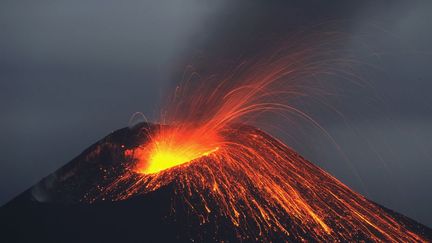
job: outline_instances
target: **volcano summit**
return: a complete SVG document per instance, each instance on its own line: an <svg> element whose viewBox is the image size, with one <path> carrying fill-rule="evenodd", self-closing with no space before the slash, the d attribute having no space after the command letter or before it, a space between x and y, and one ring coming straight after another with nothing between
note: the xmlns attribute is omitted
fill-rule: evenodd
<svg viewBox="0 0 432 243"><path fill-rule="evenodd" d="M347 187L332 176L303 158L279 140L252 126L263 113L279 115L285 119L284 128L292 124L295 117L300 117L326 132L319 124L295 105L294 99L315 94L307 91L307 80L315 81L318 76L334 73L334 61L346 66L346 60L328 58L328 50L321 51L308 48L291 50L288 55L278 52L261 59L253 60L249 66L245 62L221 76L203 75L203 80L194 80L194 72L177 87L167 105L161 112L158 125L143 123L116 131L95 144L69 163L4 206L0 210L0 226L7 241L34 242L128 242L219 241L223 242L252 241L278 242L283 241L313 241L326 242L359 241L426 242L432 239L431 229L370 201ZM307 60L308 53L314 53L314 59Z"/></svg>
<svg viewBox="0 0 432 243"><path fill-rule="evenodd" d="M260 130L246 125L235 125L225 129L220 135L224 142L218 144L217 148L201 154L189 161L155 171L147 172L143 163L145 151L153 136L160 130L162 126L143 123L131 128L125 128L114 132L90 147L69 163L11 201L0 209L1 238L6 242L131 242L168 241L370 241L425 242L432 240L432 230L404 216L378 205L350 189L332 176L303 158L281 142Z"/></svg>

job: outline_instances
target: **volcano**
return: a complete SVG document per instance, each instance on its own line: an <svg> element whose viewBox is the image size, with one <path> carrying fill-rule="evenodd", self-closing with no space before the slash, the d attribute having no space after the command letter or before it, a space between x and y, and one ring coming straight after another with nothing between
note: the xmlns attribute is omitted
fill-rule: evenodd
<svg viewBox="0 0 432 243"><path fill-rule="evenodd" d="M141 123L133 127L117 130L90 147L70 162L0 208L0 225L2 242L129 242L222 241L226 242L249 241L364 241L428 242L432 240L432 229L371 201L349 188L329 174L305 159L280 141L259 129L246 125L232 125L221 133L226 143L206 152L195 154L190 161L184 161L156 170L153 165L143 166L140 160L150 139L161 126L145 123Z"/></svg>

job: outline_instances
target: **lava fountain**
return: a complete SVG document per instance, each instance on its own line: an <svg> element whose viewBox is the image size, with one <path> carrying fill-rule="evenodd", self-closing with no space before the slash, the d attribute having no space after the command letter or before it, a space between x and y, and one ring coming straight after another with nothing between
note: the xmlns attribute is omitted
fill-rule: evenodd
<svg viewBox="0 0 432 243"><path fill-rule="evenodd" d="M166 108L161 113L160 125L142 129L143 141L139 146L124 149L124 159L127 165L115 179L88 192L82 200L91 203L103 200L124 200L137 195L146 194L168 185L174 185L176 193L173 199L173 218L181 210L177 205L185 205L187 212L200 226L226 220L235 231L238 240L352 241L359 240L416 242L427 240L376 204L361 196L321 169L304 159L283 143L260 130L250 126L261 114L278 114L288 119L294 114L318 126L308 115L290 104L291 99L309 95L305 90L306 78L330 72L330 62L346 62L336 59L316 59L321 61L312 61L306 58L315 50L308 49L284 55L277 54L251 63L243 63L220 79L194 82L193 75L183 81L176 89Z"/></svg>
<svg viewBox="0 0 432 243"><path fill-rule="evenodd" d="M302 91L300 74L304 73L315 74L319 71L316 64L307 65L301 64L303 55L308 55L302 51L286 57L274 57L259 63L244 63L220 80L213 81L201 80L198 84L193 82L192 77L184 81L176 89L173 97L162 112L162 116L159 122L169 126L161 126L155 134L150 134L150 142L141 149L135 152L139 162L136 168L138 172L145 174L155 173L165 169L191 161L200 157L206 156L216 151L226 142L221 135L226 128L235 123L247 123L263 113L276 112L282 113L287 112L295 113L308 119L313 122L307 115L289 104L289 99L304 95Z"/></svg>

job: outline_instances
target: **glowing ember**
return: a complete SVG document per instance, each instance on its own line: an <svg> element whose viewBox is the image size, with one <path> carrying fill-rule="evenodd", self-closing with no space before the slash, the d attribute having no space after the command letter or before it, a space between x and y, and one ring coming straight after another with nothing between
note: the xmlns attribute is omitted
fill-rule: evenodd
<svg viewBox="0 0 432 243"><path fill-rule="evenodd" d="M350 189L327 173L302 158L281 142L258 130L244 125L249 121L255 121L256 115L265 112L281 112L285 116L295 114L313 122L307 115L289 104L290 99L303 95L304 78L320 74L321 65L304 63L305 51L300 51L286 57L270 58L253 65L248 69L232 73L211 86L205 81L200 85L191 85L187 80L183 86L177 88L174 97L164 112L160 123L169 123L146 131L146 140L142 145L125 151L125 160L131 162L115 180L84 196L86 201L93 202L100 200L124 200L136 195L149 193L169 184L173 184L175 189L174 201L181 201L180 205L186 205L190 214L203 225L213 220L226 219L235 229L237 237L242 240L256 240L339 241L354 241L358 239L368 239L374 241L400 241L404 242L425 241L422 237L412 232L381 208ZM173 214L181 210L173 206Z"/></svg>
<svg viewBox="0 0 432 243"><path fill-rule="evenodd" d="M288 240L303 241L311 240L328 242L343 241L352 241L356 239L364 239L372 241L428 242L425 238L415 233L396 218L377 205L350 189L333 177L313 164L305 160L284 144L261 131L249 126L234 126L224 130L221 135L224 142L218 149L207 156L198 157L194 162L170 168L151 174L138 174L131 170L127 170L108 184L88 193L85 197L87 202L94 202L102 200L124 200L136 195L146 194L171 184L175 185L175 193L172 198L173 202L173 217L184 209L180 205L185 205L187 217L196 220L200 225L217 224L214 220L228 219L240 240L284 241ZM129 151L126 156L134 161L142 159ZM218 235L218 232L201 232L208 235ZM142 151L141 147L134 151Z"/></svg>
<svg viewBox="0 0 432 243"><path fill-rule="evenodd" d="M190 132L177 130L179 129L169 128L171 129L161 129L147 145L140 149L135 150L135 156L138 158L137 171L144 174L152 174L176 166L190 162L196 159L210 154L218 150L218 142L219 138L213 134L204 134L200 132L200 129Z"/></svg>

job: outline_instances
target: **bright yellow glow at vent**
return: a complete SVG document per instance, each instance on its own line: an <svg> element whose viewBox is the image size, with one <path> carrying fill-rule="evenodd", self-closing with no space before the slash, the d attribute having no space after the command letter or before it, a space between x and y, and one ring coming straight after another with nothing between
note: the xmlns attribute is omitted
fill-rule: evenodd
<svg viewBox="0 0 432 243"><path fill-rule="evenodd" d="M152 174L183 164L187 163L201 157L207 156L219 149L216 136L207 134L189 134L175 130L172 130L157 134L157 136L153 138L151 142L144 147L139 156L141 158L137 168L138 172L145 174Z"/></svg>

